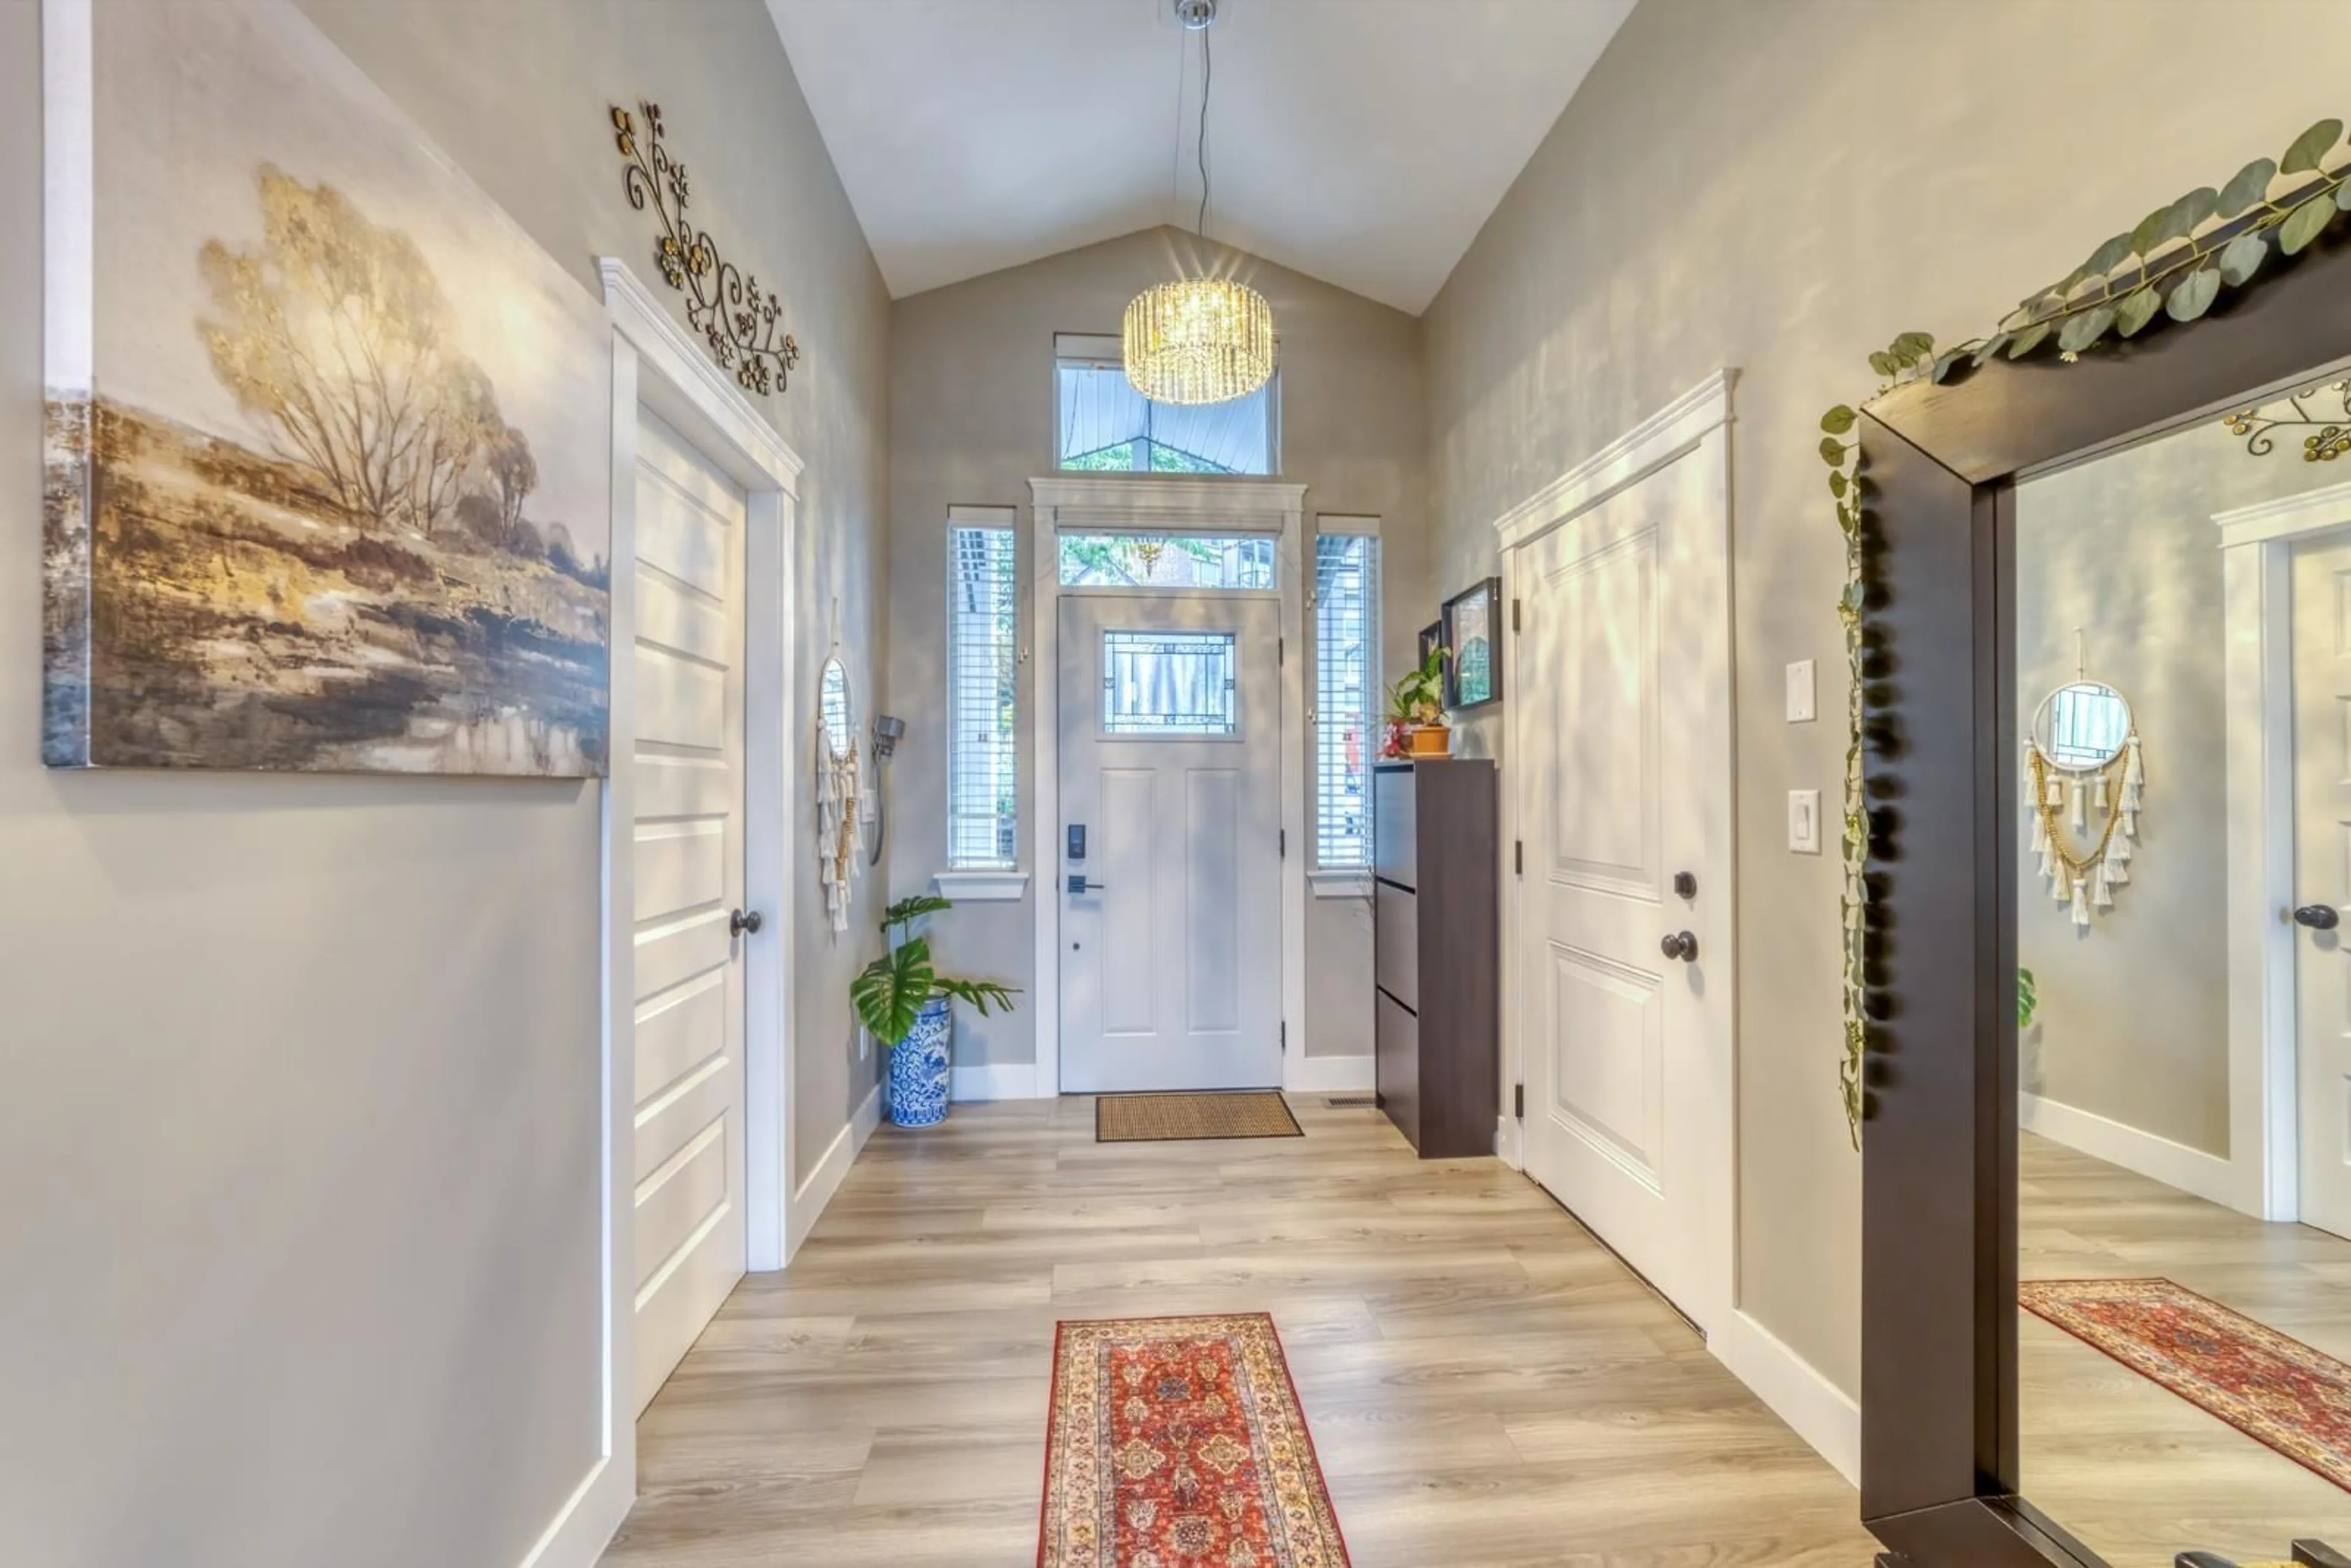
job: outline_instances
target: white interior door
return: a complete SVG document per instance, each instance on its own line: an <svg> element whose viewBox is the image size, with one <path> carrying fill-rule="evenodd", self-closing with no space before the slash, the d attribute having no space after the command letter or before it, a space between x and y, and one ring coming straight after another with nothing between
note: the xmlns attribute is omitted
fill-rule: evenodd
<svg viewBox="0 0 2351 1568"><path fill-rule="evenodd" d="M2330 534L2296 545L2293 558L2294 739L2295 791L2295 904L2304 909L2325 908L2351 917L2351 534ZM2351 946L2339 927L2296 930L2296 1019L2301 1219L2342 1236L2351 1236Z"/></svg>
<svg viewBox="0 0 2351 1568"><path fill-rule="evenodd" d="M744 895L744 695L746 495L660 419L641 414L637 477L634 806L635 1029L634 1239L636 1398L642 1411L746 1271L743 940L731 927Z"/></svg>
<svg viewBox="0 0 2351 1568"><path fill-rule="evenodd" d="M1728 1291L1734 1092L1728 569L1721 458L1709 444L1520 548L1514 570L1522 606L1511 749L1524 852L1513 952L1514 1014L1527 1097L1523 1149L1528 1171L1702 1326Z"/></svg>
<svg viewBox="0 0 2351 1568"><path fill-rule="evenodd" d="M1062 878L1043 894L1061 898L1061 1085L1074 1092L1274 1087L1281 1082L1279 601L1270 596L1222 595L1066 595L1061 600L1059 780Z"/></svg>

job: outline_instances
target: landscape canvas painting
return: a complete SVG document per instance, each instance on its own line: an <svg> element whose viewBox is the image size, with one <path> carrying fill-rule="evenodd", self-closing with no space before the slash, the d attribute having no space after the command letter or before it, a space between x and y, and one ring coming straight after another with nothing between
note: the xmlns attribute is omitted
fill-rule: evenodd
<svg viewBox="0 0 2351 1568"><path fill-rule="evenodd" d="M610 599L610 329L599 303L455 167L287 0L44 0L47 195L44 757L52 766L588 776L606 771Z"/></svg>

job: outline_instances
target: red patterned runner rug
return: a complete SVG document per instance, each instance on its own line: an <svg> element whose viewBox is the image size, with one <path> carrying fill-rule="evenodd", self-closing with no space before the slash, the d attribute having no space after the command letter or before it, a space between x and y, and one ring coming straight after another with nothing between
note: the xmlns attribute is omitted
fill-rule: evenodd
<svg viewBox="0 0 2351 1568"><path fill-rule="evenodd" d="M2164 1278L2022 1282L2019 1300L2028 1310L2273 1449L2351 1491L2351 1366Z"/></svg>
<svg viewBox="0 0 2351 1568"><path fill-rule="evenodd" d="M1057 1332L1038 1568L1348 1568L1348 1556L1270 1315L1255 1314L1063 1322Z"/></svg>

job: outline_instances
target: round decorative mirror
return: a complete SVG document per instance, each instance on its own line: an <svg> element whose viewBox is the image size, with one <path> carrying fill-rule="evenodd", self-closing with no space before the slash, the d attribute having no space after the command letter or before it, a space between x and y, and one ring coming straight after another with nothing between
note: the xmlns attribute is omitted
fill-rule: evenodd
<svg viewBox="0 0 2351 1568"><path fill-rule="evenodd" d="M2102 769L2122 754L2132 734L2132 716L2128 704L2117 690L2102 683L2080 680L2052 691L2042 702L2033 720L2032 737L2036 749L2054 767L2068 773Z"/></svg>
<svg viewBox="0 0 2351 1568"><path fill-rule="evenodd" d="M853 741L847 671L838 656L828 656L820 676L820 720L827 748L835 761L843 760L850 757Z"/></svg>

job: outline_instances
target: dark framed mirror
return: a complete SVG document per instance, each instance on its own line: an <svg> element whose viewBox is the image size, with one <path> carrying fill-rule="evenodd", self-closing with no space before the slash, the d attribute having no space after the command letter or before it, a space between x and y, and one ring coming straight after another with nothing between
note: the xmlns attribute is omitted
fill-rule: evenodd
<svg viewBox="0 0 2351 1568"><path fill-rule="evenodd" d="M2227 294L2205 314L2081 353L1985 362L1897 386L1863 409L1862 772L1869 835L1863 998L1864 1293L1862 1511L1889 1564L1951 1568L2140 1563L2207 1546L2247 1561L2284 1559L2290 1539L2317 1533L2294 1506L2266 1521L2259 1550L2197 1535L2212 1522L2185 1506L2168 1518L2163 1485L2135 1494L2147 1540L2125 1539L2058 1470L2042 1469L2020 1344L2020 1274L2074 1260L2020 1261L2020 1162L2041 1134L2021 1126L2020 968L2025 905L2047 894L2032 875L2022 742L2052 683L2020 647L2042 580L2021 572L2042 477L2076 472L2184 429L2238 431L2227 415L2342 376L2351 359L2351 246L2341 224L2288 255L2268 253L2259 284ZM2094 648L2094 671L2115 668L2148 746L2148 798L2173 810L2191 757L2221 758L2225 737L2166 715L2158 677L2129 674L2125 652L2153 635L2144 617ZM2105 943L2157 903L2143 877L2089 943ZM2262 940L2294 941L2284 908L2260 908ZM2084 833L2122 805L2118 794L2085 807ZM2058 1005L2046 974L2028 992L2043 1009ZM2351 1322L2351 1269L2335 1280ZM2182 1496L2198 1481L2193 1462L2177 1472ZM2215 559L2222 531L2199 517ZM2141 549L2151 530L2139 527L2119 549ZM2060 631L2071 672L2075 625ZM2081 1419L2081 1386L2061 1393ZM2217 636L2210 653L2216 670L2228 660ZM2162 874L2188 876L2182 854Z"/></svg>

